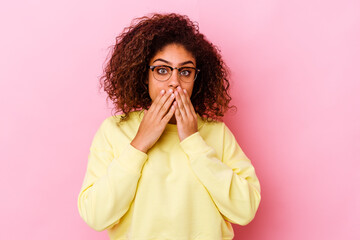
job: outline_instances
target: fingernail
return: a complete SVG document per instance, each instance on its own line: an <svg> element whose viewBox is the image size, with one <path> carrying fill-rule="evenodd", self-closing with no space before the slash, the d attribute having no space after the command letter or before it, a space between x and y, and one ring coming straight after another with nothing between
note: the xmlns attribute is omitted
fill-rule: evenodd
<svg viewBox="0 0 360 240"><path fill-rule="evenodd" d="M166 90L161 90L160 92L162 95L165 91Z"/></svg>
<svg viewBox="0 0 360 240"><path fill-rule="evenodd" d="M173 89L169 89L169 92L172 93L173 91Z"/></svg>
<svg viewBox="0 0 360 240"><path fill-rule="evenodd" d="M187 93L186 89L182 90L185 92L183 93Z"/></svg>

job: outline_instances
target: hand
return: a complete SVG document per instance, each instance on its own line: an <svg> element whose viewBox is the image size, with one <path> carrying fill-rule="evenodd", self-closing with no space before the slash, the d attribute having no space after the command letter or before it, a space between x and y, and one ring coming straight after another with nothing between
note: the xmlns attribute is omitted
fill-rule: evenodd
<svg viewBox="0 0 360 240"><path fill-rule="evenodd" d="M139 127L138 132L130 144L141 151L146 152L155 144L162 134L167 124L175 112L175 108L174 104L175 96L171 88L166 94L164 89L160 93L153 102L149 109L144 111L144 115Z"/></svg>
<svg viewBox="0 0 360 240"><path fill-rule="evenodd" d="M197 120L197 116L190 99L190 97L186 91L185 89L184 91L179 87L181 86L178 86L175 92L176 100L175 111L175 115L177 124L178 134L180 141L184 140L186 138L194 133L198 132Z"/></svg>

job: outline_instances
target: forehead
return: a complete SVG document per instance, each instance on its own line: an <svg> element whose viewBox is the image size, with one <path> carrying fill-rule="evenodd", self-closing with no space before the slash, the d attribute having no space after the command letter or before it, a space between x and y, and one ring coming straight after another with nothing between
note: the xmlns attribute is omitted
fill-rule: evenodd
<svg viewBox="0 0 360 240"><path fill-rule="evenodd" d="M161 50L157 52L151 60L150 59L151 63L157 59L160 58L172 63L172 64L176 64L181 63L187 61L193 61L195 64L195 59L192 53L186 50L182 45L176 44L170 44L165 46L161 49Z"/></svg>

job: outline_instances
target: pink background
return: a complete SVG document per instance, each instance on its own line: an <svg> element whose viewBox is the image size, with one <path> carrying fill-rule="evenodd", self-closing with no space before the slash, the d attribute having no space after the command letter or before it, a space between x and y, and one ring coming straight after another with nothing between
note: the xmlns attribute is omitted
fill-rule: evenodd
<svg viewBox="0 0 360 240"><path fill-rule="evenodd" d="M165 12L177 11L200 23L200 29L221 51L232 72L231 84L232 103L238 107L237 114L228 113L225 120L255 167L262 186L262 200L256 218L246 227L234 226L236 239L275 239L279 240L316 239L360 239L359 216L360 117L360 1L339 1L313 0L291 1L281 0L223 1L144 1L85 1L8 1L0 5L0 70L0 101L2 115L0 119L1 172L0 239L107 239L106 233L94 231L84 223L77 212L77 198L85 172L89 148L94 134L102 121L111 114L111 104L106 104L104 92L97 92L98 81L110 45L114 43L115 38L132 19L154 11Z"/></svg>

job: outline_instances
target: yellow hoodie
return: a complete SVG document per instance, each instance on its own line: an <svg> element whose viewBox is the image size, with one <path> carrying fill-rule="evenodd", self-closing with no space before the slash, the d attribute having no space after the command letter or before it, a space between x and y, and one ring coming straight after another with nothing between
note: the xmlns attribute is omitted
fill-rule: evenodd
<svg viewBox="0 0 360 240"><path fill-rule="evenodd" d="M107 229L110 239L115 240L125 239L140 240L190 240L195 239L200 240L233 239L234 233L230 222L241 225L246 225L253 219L260 203L260 185L254 169L250 161L239 146L233 134L223 122L216 122L210 123L202 121L198 114L198 131L179 142L176 124L168 124L160 138L149 151L145 153L133 147L130 143L136 134L143 115L142 111L131 112L128 120L117 126L118 115L109 117L104 120L94 137L90 149L86 174L78 199L78 207L80 215L89 226L98 231Z"/></svg>

